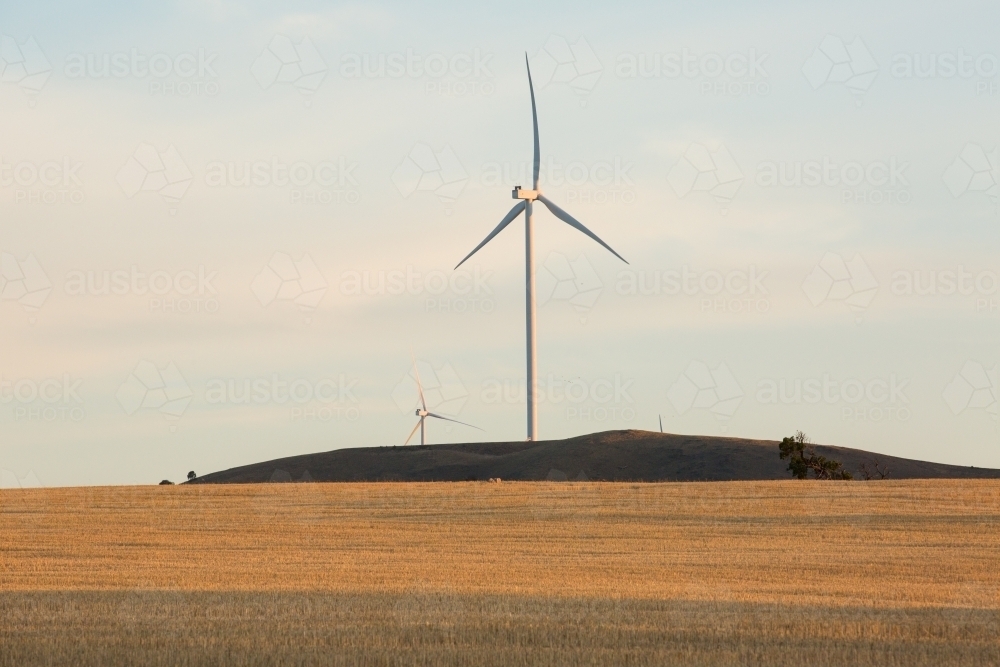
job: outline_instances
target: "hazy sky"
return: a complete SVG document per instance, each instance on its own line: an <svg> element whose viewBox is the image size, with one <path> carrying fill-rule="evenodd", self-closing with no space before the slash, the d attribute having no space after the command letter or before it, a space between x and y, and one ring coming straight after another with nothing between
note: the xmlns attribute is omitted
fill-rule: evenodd
<svg viewBox="0 0 1000 667"><path fill-rule="evenodd" d="M457 272L451 269L511 208L510 187L529 184L530 110L523 54L531 58L539 109L543 190L630 261L626 265L543 210L536 214L542 435L545 439L627 427L698 434L779 438L801 428L817 442L962 465L1000 467L997 379L1000 284L999 152L1000 51L994 35L1000 9L994 4L841 3L829 8L780 3L474 4L193 2L162 3L7 3L0 11L0 207L0 481L4 486L151 483L267 459L349 446L401 444L415 423L411 350L434 409L485 429L429 422L430 443L524 438L523 225L513 224Z"/></svg>

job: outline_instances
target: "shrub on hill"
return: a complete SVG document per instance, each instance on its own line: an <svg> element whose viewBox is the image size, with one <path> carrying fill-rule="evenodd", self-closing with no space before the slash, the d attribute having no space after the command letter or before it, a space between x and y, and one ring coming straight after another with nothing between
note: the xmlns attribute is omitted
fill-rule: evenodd
<svg viewBox="0 0 1000 667"><path fill-rule="evenodd" d="M844 470L841 463L817 454L808 437L802 431L798 431L791 437L783 438L779 446L781 460L789 459L788 469L797 479L806 479L811 470L815 479L823 479L827 480L836 479L849 480L854 478L850 472Z"/></svg>

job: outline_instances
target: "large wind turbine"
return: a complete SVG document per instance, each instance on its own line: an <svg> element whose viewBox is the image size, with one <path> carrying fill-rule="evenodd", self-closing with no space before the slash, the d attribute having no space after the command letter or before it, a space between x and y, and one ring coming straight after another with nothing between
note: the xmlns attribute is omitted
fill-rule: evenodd
<svg viewBox="0 0 1000 667"><path fill-rule="evenodd" d="M420 444L425 445L425 418L431 417L464 425L481 430L479 427L433 413L428 411L416 362L414 359L414 371L421 407L415 410L415 415L419 417L419 421L412 431L404 443L405 447L419 428L420 431Z"/></svg>
<svg viewBox="0 0 1000 667"><path fill-rule="evenodd" d="M535 277L533 249L533 201L540 201L558 218L593 239L624 262L629 263L580 222L543 195L539 187L540 158L538 125L535 99L527 54L525 54L532 110L534 149L532 190L526 190L517 185L512 192L512 198L520 200L508 213L491 233L454 268L459 267L497 235L523 212L525 216L526 319L527 375L526 383L527 403L527 440L538 439L536 394L537 390L537 351Z"/></svg>

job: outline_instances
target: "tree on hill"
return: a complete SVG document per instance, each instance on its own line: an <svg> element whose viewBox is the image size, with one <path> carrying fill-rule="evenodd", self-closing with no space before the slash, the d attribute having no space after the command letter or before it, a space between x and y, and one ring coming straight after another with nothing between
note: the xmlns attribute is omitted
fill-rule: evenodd
<svg viewBox="0 0 1000 667"><path fill-rule="evenodd" d="M884 465L875 456L871 460L871 468L868 462L862 462L858 468L864 480L868 481L878 479L888 479L890 471L888 465Z"/></svg>
<svg viewBox="0 0 1000 667"><path fill-rule="evenodd" d="M195 472L194 471L190 471L187 475L187 479L190 480L194 480L197 476Z"/></svg>
<svg viewBox="0 0 1000 667"><path fill-rule="evenodd" d="M853 479L853 475L842 467L841 463L817 454L814 447L808 437L802 431L798 431L791 437L784 437L779 446L781 460L789 459L788 469L797 479L806 479L811 470L815 479L829 480L836 479L848 480Z"/></svg>

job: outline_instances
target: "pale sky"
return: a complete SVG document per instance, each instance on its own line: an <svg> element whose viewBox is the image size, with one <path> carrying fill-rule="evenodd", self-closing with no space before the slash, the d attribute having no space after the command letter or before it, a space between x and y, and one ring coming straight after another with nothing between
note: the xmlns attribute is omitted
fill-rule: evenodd
<svg viewBox="0 0 1000 667"><path fill-rule="evenodd" d="M524 439L524 227L517 221L456 272L451 268L488 234L511 206L510 187L529 184L531 132L525 51L535 77L542 150L541 188L630 262L628 266L542 209L536 214L541 437L558 438L604 430L634 428L682 433L778 439L800 429L818 442L959 465L1000 467L997 378L999 309L1000 53L994 34L1000 8L990 3L842 3L828 9L791 3L550 4L286 3L219 2L6 4L0 11L0 106L4 128L0 144L0 466L2 486L153 483L272 458L345 447L401 444L415 423L411 350L434 409L485 430L429 421L429 443Z"/></svg>

